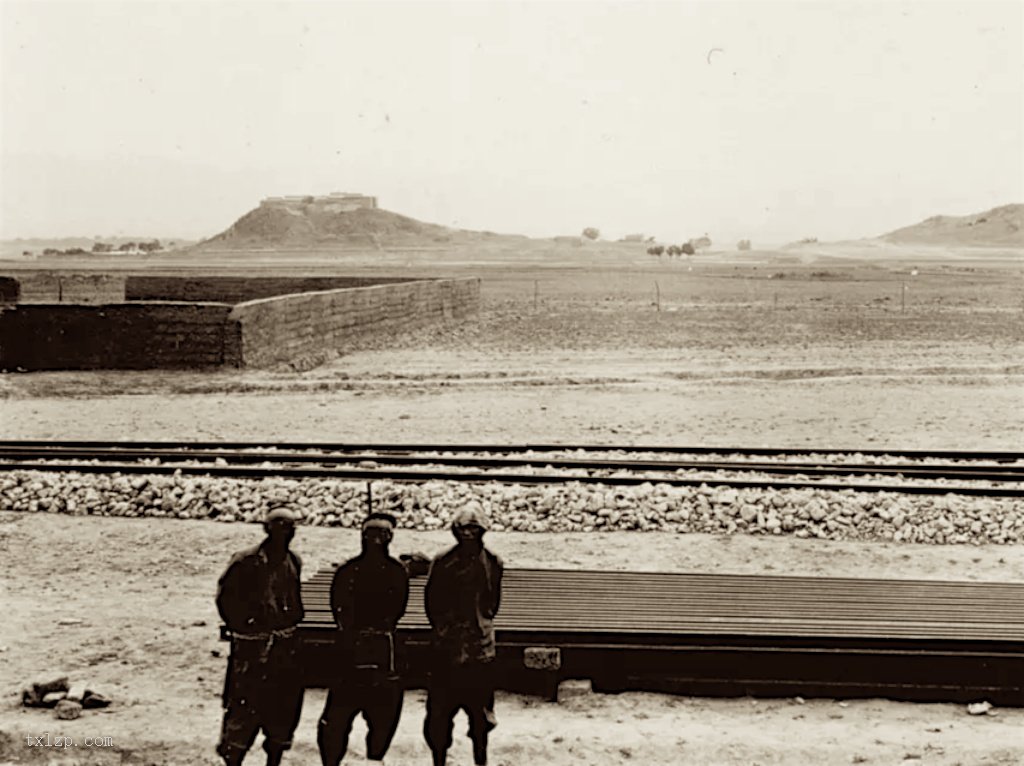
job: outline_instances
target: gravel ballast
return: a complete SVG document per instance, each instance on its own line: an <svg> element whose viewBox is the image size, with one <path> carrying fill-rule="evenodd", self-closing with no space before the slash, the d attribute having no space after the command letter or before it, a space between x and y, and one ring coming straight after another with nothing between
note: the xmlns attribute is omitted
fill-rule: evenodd
<svg viewBox="0 0 1024 766"><path fill-rule="evenodd" d="M446 527L456 510L475 502L490 516L493 531L558 532L595 532L617 530L689 533L779 535L836 540L893 541L934 544L1012 544L1024 541L1024 499L943 495L910 495L892 492L858 492L851 490L738 488L698 486L678 487L655 483L618 487L575 483L537 485L482 482L436 482L414 483L375 480L372 485L373 508L395 512L403 529L432 530ZM169 517L257 523L274 504L291 504L305 524L355 528L367 512L367 484L363 481L269 478L259 480L179 475L140 475L60 473L20 470L7 472L0 479L0 503L4 510L132 517Z"/></svg>

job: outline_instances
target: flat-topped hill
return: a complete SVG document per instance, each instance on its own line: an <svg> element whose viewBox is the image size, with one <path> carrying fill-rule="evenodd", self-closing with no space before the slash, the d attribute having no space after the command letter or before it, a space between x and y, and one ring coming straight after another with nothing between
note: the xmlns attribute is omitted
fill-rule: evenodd
<svg viewBox="0 0 1024 766"><path fill-rule="evenodd" d="M498 239L504 236L486 232L467 231L424 222L379 208L340 209L335 206L320 204L310 198L310 202L263 204L242 216L227 230L201 243L200 248L254 249L279 247L299 249L321 247L364 247L422 246L466 243L483 239Z"/></svg>

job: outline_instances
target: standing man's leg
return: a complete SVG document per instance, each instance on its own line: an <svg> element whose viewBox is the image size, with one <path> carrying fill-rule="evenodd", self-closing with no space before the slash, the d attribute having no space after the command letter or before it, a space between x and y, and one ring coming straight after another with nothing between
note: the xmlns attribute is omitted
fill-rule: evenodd
<svg viewBox="0 0 1024 766"><path fill-rule="evenodd" d="M338 766L347 752L349 737L354 719L358 711L358 706L350 688L337 687L330 690L323 712L318 724L317 742L323 766Z"/></svg>
<svg viewBox="0 0 1024 766"><path fill-rule="evenodd" d="M237 641L232 641L231 652L228 662L222 699L224 710L220 737L216 750L227 766L240 766L255 740L260 728L260 720L258 706L259 689L262 678L262 670L250 655L246 647Z"/></svg>
<svg viewBox="0 0 1024 766"><path fill-rule="evenodd" d="M494 713L494 688L491 663L467 669L469 672L464 676L464 688L463 697L469 720L469 733L473 744L474 762L477 766L484 766L487 762L487 751L488 735L497 725L496 717Z"/></svg>
<svg viewBox="0 0 1024 766"><path fill-rule="evenodd" d="M404 690L398 683L384 682L377 686L371 687L366 695L366 703L363 715L367 722L366 751L368 759L378 761L383 760L397 729L403 704Z"/></svg>
<svg viewBox="0 0 1024 766"><path fill-rule="evenodd" d="M442 678L432 678L428 689L426 718L424 724L424 733L426 741L432 753L434 766L445 766L447 750L451 747L454 718L460 704L451 685L451 679L446 676Z"/></svg>
<svg viewBox="0 0 1024 766"><path fill-rule="evenodd" d="M224 712L220 740L217 747L217 752L224 761L227 766L240 766L246 754L254 742L260 727L259 714L248 699L231 699Z"/></svg>
<svg viewBox="0 0 1024 766"><path fill-rule="evenodd" d="M268 687L263 700L262 718L264 735L263 748L267 754L267 766L279 766L284 752L291 748L293 735L299 723L304 695L304 687L292 677L287 682Z"/></svg>

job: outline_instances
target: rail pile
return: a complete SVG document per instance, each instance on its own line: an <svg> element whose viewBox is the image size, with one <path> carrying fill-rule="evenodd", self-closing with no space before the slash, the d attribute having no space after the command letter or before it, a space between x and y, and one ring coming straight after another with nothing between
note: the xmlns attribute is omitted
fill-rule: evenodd
<svg viewBox="0 0 1024 766"><path fill-rule="evenodd" d="M503 688L555 697L560 680L585 677L600 691L648 690L701 695L872 697L926 701L988 701L1001 705L1024 706L1024 584L984 584L960 582L512 569L506 572L501 610L496 621L499 679ZM307 686L327 686L338 679L338 633L330 611L329 596L332 570L320 571L302 586L307 618L300 626ZM429 628L423 608L423 578L412 578L408 608L398 630L399 665L407 687L423 686L429 664Z"/></svg>

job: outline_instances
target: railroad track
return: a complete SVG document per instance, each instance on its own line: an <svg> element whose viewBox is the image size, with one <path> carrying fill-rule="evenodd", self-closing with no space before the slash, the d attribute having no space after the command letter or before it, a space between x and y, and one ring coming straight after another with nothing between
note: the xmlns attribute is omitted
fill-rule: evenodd
<svg viewBox="0 0 1024 766"><path fill-rule="evenodd" d="M80 471L94 473L180 473L246 478L281 477L361 480L491 482L532 484L577 482L625 486L649 483L786 489L807 488L914 494L956 494L995 497L1024 497L1024 453L996 452L930 452L753 449L747 448L578 446L574 445L429 445L215 442L70 442L4 441L0 443L0 470Z"/></svg>
<svg viewBox="0 0 1024 766"><path fill-rule="evenodd" d="M827 456L860 455L879 458L892 457L919 459L1011 462L1024 462L1024 452L1000 451L830 449L741 447L604 445L531 443L495 444L408 444L311 442L195 441L168 441L20 440L0 440L0 447L50 447L55 449L80 447L111 448L157 448L191 450L245 450L250 449L335 452L340 453L363 451L395 453L421 453L428 452L467 453L580 452L602 452L686 454L729 454L749 456L823 455Z"/></svg>

